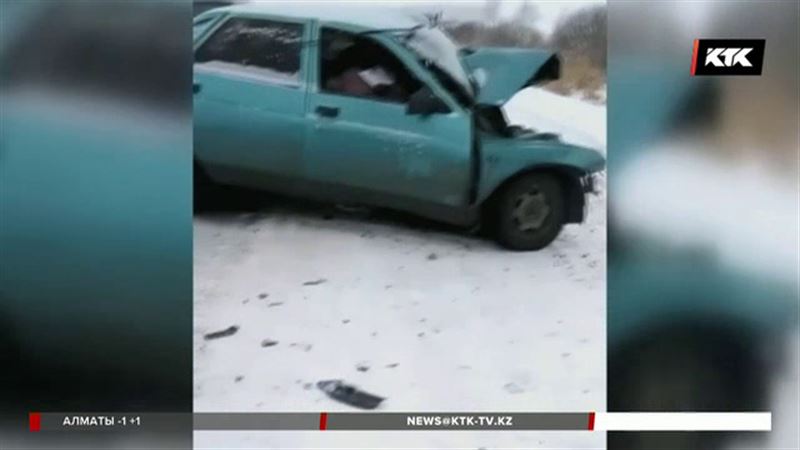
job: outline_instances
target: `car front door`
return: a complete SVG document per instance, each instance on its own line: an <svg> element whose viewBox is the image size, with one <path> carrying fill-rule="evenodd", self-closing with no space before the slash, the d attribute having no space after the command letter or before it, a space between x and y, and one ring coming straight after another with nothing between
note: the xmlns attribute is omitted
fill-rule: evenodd
<svg viewBox="0 0 800 450"><path fill-rule="evenodd" d="M302 22L246 17L232 17L225 20L196 47L194 67L194 144L195 156L212 178L222 182L259 186L300 175L303 149L305 144L306 128L304 116L306 96L306 81L304 77L304 36L309 28Z"/></svg>
<svg viewBox="0 0 800 450"><path fill-rule="evenodd" d="M471 178L471 126L469 114L454 104L450 112L421 115L407 114L409 96L423 87L431 86L434 78L391 38L351 33L335 28L322 26L315 29L314 34L319 43L317 53L311 57L315 67L309 81L316 87L310 91L307 113L311 124L304 164L307 177L326 183L333 189L342 188L356 200L386 206L408 209L419 201L436 206L462 207L468 204Z"/></svg>

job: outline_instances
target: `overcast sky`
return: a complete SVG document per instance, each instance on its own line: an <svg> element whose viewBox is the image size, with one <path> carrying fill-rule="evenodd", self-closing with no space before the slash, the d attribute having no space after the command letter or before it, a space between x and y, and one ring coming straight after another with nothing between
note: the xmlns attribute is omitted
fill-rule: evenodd
<svg viewBox="0 0 800 450"><path fill-rule="evenodd" d="M489 21L488 13L492 8L487 4L492 3L496 9L497 20L517 19L522 22L529 22L545 34L550 34L560 18L582 8L605 4L605 0L532 0L528 1L520 0L370 0L342 0L317 1L299 0L292 3L301 5L305 3L310 4L367 4L371 6L382 6L400 8L416 13L443 11L445 19L467 21ZM288 0L249 0L267 3L289 3ZM529 17L520 17L520 12L526 10ZM522 9L527 2L527 7ZM245 2L248 0L236 0Z"/></svg>
<svg viewBox="0 0 800 450"><path fill-rule="evenodd" d="M408 0L404 1L388 1L387 4L423 12L442 10L446 19L471 20L479 21L487 20L487 12L491 9L487 5L488 0L456 1ZM582 8L589 6L604 5L605 0L554 1L534 1L527 2L531 13L533 25L546 34L550 33L561 17ZM521 0L496 0L498 19L511 19L517 16L525 2ZM527 18L518 18L523 21Z"/></svg>

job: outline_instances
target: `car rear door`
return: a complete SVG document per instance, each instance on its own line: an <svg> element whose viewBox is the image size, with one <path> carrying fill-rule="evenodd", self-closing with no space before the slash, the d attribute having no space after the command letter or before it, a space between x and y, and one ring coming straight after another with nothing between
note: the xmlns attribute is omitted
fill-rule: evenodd
<svg viewBox="0 0 800 450"><path fill-rule="evenodd" d="M299 175L306 132L304 117L306 93L304 41L309 27L301 20L233 16L224 20L195 47L194 68L194 145L195 157L216 181L247 185L262 186Z"/></svg>

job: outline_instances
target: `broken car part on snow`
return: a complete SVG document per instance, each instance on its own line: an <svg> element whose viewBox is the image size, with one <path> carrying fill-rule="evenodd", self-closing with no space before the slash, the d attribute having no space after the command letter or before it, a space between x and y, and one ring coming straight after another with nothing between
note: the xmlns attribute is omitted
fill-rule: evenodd
<svg viewBox="0 0 800 450"><path fill-rule="evenodd" d="M325 380L317 382L317 387L333 399L352 406L363 409L375 409L385 398L374 395L361 390L351 385L346 384L341 380Z"/></svg>

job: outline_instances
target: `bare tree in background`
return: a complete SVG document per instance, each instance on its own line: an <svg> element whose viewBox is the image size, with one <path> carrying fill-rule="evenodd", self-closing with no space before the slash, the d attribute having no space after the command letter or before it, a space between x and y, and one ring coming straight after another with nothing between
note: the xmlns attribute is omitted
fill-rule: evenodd
<svg viewBox="0 0 800 450"><path fill-rule="evenodd" d="M488 1L485 14L486 20L479 22L443 22L444 28L460 45L469 47L486 46L519 47L536 47L544 45L544 36L532 26L539 14L533 5L527 1L522 2L511 20L498 20L499 1Z"/></svg>
<svg viewBox="0 0 800 450"><path fill-rule="evenodd" d="M563 18L556 26L549 40L549 47L560 53L562 60L562 78L549 85L551 89L561 93L568 94L577 91L590 98L597 99L597 91L606 83L607 51L607 16L605 4L581 9Z"/></svg>
<svg viewBox="0 0 800 450"><path fill-rule="evenodd" d="M579 55L588 59L591 64L605 69L607 61L606 56L607 18L605 6L595 6L579 10L561 20L556 26L550 39L551 47L564 54Z"/></svg>
<svg viewBox="0 0 800 450"><path fill-rule="evenodd" d="M528 1L520 2L516 11L508 20L499 17L500 1L489 1L485 4L483 21L461 21L447 20L442 10L425 14L426 20L433 25L441 27L460 45L466 47L492 47L549 48L559 53L562 60L562 75L560 79L545 86L550 89L563 94L578 92L589 98L597 99L598 91L606 82L607 15L605 5L591 6L577 10L561 19L550 36L546 38L535 26L539 13L534 4Z"/></svg>

